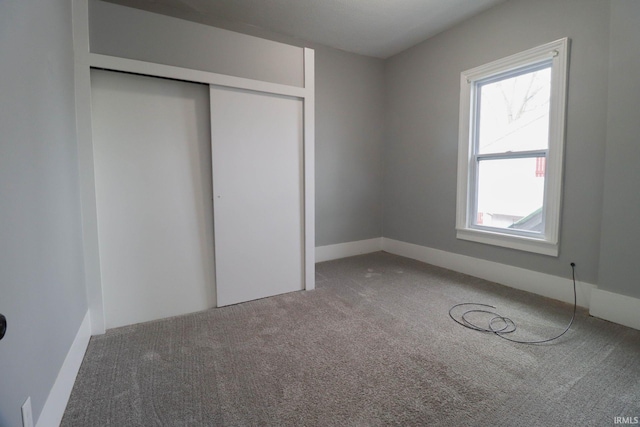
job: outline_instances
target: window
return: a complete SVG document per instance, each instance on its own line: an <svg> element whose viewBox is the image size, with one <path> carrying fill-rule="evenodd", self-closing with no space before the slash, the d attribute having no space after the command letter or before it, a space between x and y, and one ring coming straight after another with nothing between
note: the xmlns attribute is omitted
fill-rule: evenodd
<svg viewBox="0 0 640 427"><path fill-rule="evenodd" d="M456 226L458 238L554 256L558 254L565 124L567 65L569 39L565 38L461 73L457 213Z"/></svg>

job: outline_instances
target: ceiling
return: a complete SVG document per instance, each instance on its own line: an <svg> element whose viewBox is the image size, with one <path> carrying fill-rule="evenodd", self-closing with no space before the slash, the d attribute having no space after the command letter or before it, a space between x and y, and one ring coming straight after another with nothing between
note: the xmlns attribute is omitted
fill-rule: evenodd
<svg viewBox="0 0 640 427"><path fill-rule="evenodd" d="M249 26L287 36L373 57L388 58L478 13L506 0L108 0L112 2L185 19L207 22L225 21Z"/></svg>

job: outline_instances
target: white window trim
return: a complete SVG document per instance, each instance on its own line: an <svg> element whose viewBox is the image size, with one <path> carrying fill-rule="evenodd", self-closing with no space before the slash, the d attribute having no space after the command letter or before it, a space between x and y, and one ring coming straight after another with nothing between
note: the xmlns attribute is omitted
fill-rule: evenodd
<svg viewBox="0 0 640 427"><path fill-rule="evenodd" d="M558 257L559 247L560 217L562 194L562 179L565 132L566 101L568 70L569 38L563 38L493 62L462 72L461 76L458 167L456 228L457 238L467 240ZM505 72L551 59L551 93L548 154L546 164L544 215L545 219L545 231L538 236L530 236L505 233L497 229L472 227L472 210L475 193L471 174L472 168L471 164L473 151L473 106L475 82L496 74Z"/></svg>

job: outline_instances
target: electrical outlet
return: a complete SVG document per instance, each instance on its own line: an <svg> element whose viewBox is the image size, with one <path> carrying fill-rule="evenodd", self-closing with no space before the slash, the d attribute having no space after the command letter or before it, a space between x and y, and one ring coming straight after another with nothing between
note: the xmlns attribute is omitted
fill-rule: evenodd
<svg viewBox="0 0 640 427"><path fill-rule="evenodd" d="M31 399L32 398L28 397L25 402L22 406L21 411L22 411L22 415L23 427L34 427L33 416L32 412Z"/></svg>

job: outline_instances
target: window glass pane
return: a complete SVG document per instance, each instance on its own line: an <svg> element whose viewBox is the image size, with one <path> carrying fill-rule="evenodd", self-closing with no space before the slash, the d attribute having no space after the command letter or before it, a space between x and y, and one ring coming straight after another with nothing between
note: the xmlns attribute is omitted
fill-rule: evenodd
<svg viewBox="0 0 640 427"><path fill-rule="evenodd" d="M506 229L525 230L540 233L544 231L543 203L544 197L545 167L545 157L532 157L528 158L481 160L478 165L476 225L481 225Z"/></svg>
<svg viewBox="0 0 640 427"><path fill-rule="evenodd" d="M478 154L526 151L548 148L550 91L551 72L550 63L545 68L529 71L516 75L510 74L505 77L477 83L477 91L479 111L475 112L478 123L477 133Z"/></svg>

